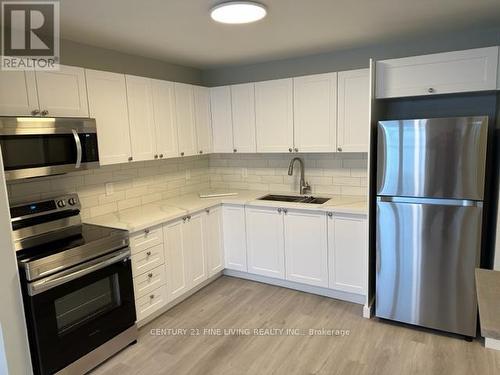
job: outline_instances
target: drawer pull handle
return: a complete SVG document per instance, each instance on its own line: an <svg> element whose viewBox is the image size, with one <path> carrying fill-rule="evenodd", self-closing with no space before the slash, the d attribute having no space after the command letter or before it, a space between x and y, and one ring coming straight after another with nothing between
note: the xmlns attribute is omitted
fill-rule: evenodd
<svg viewBox="0 0 500 375"><path fill-rule="evenodd" d="M145 234L149 234L150 232L150 230L149 229L145 229L144 232Z"/></svg>
<svg viewBox="0 0 500 375"><path fill-rule="evenodd" d="M151 251L147 251L149 252L146 252L146 254L148 257L151 256L152 252L151 254Z"/></svg>
<svg viewBox="0 0 500 375"><path fill-rule="evenodd" d="M149 277L151 279L153 276L152 272L151 274L150 272L148 275L148 279Z"/></svg>
<svg viewBox="0 0 500 375"><path fill-rule="evenodd" d="M156 296L152 294L151 296L150 294L150 299L154 299L155 297Z"/></svg>

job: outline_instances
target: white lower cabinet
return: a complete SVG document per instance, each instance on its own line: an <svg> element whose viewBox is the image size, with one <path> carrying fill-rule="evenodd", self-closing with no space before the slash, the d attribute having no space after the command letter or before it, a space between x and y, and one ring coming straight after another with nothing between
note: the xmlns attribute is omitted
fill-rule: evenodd
<svg viewBox="0 0 500 375"><path fill-rule="evenodd" d="M189 263L187 268L188 274L188 286L191 288L199 284L207 279L207 267L205 247L204 225L204 220L205 212L189 216L183 228L183 242L186 247L187 245L187 252Z"/></svg>
<svg viewBox="0 0 500 375"><path fill-rule="evenodd" d="M312 212L287 209L284 218L284 234L286 269L286 279L290 281L297 282L322 287L328 287L328 255L327 232L327 215L323 212Z"/></svg>
<svg viewBox="0 0 500 375"><path fill-rule="evenodd" d="M153 313L157 311L164 306L167 302L168 298L167 289L165 285L164 285L156 289L155 290L140 298L136 299L136 307L137 321L140 321L146 318Z"/></svg>
<svg viewBox="0 0 500 375"><path fill-rule="evenodd" d="M160 265L164 264L164 257L163 244L161 244L135 254L132 258L132 270L135 275L139 275L148 271Z"/></svg>
<svg viewBox="0 0 500 375"><path fill-rule="evenodd" d="M203 219L204 236L205 240L204 241L206 253L206 258L208 277L212 276L224 269L224 256L222 240L222 210L220 206L212 208L206 210Z"/></svg>
<svg viewBox="0 0 500 375"><path fill-rule="evenodd" d="M134 288L135 298L137 299L146 295L158 288L166 284L166 277L165 268L164 264L153 269L134 278Z"/></svg>
<svg viewBox="0 0 500 375"><path fill-rule="evenodd" d="M246 207L246 232L247 238L248 272L260 275L283 279L285 276L284 251L283 223L282 210L274 208L262 208Z"/></svg>
<svg viewBox="0 0 500 375"><path fill-rule="evenodd" d="M243 206L224 205L222 209L223 223L223 243L225 258L225 268L232 270L247 272L247 259L246 236L245 207Z"/></svg>
<svg viewBox="0 0 500 375"><path fill-rule="evenodd" d="M365 215L359 215L328 213L328 246L329 268L330 275L329 280L329 287L333 289L349 293L362 294L366 294L367 254L368 249L367 236L367 221Z"/></svg>

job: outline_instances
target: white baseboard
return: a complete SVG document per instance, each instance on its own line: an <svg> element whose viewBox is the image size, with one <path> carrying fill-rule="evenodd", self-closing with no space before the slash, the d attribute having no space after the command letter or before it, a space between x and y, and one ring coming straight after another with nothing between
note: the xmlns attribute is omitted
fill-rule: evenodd
<svg viewBox="0 0 500 375"><path fill-rule="evenodd" d="M489 349L499 350L500 352L500 340L488 338L485 338L485 347Z"/></svg>
<svg viewBox="0 0 500 375"><path fill-rule="evenodd" d="M374 313L374 299L372 298L368 303L363 306L363 317L369 319L373 317Z"/></svg>
<svg viewBox="0 0 500 375"><path fill-rule="evenodd" d="M331 289L303 284L259 275L252 274L245 272L226 269L222 273L225 275L249 280L287 288L309 293L346 301L363 305L366 301L366 297L362 295L344 292Z"/></svg>

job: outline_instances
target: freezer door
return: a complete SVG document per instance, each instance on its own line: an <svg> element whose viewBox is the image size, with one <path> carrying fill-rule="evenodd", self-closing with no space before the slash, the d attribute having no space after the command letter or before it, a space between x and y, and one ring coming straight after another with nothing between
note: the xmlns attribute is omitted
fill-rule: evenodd
<svg viewBox="0 0 500 375"><path fill-rule="evenodd" d="M461 118L449 118L410 120L388 121L379 122L378 127L377 176L377 195L419 197L448 198L483 200L486 151L487 129L488 117L463 117Z"/></svg>
<svg viewBox="0 0 500 375"><path fill-rule="evenodd" d="M474 269L479 263L482 210L481 203L470 206L460 204L470 204L459 201L455 206L448 200L447 205L441 205L437 202L418 203L412 200L395 202L378 200L377 202L376 261L376 316L398 321L469 336L476 336L476 326L477 308L474 275Z"/></svg>

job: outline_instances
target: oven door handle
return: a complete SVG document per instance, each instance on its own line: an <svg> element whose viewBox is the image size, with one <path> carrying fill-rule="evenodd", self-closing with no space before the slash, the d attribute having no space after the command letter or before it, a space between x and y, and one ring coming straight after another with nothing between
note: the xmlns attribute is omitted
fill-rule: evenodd
<svg viewBox="0 0 500 375"><path fill-rule="evenodd" d="M125 251L121 251L118 253L113 253L93 260L54 275L49 276L43 279L28 284L28 294L32 296L36 295L83 276L119 262L124 261L130 258L130 250L128 247Z"/></svg>
<svg viewBox="0 0 500 375"><path fill-rule="evenodd" d="M76 169L79 169L81 165L82 157L82 147L79 135L75 129L73 129L71 130L74 137L77 153L77 158L75 166Z"/></svg>

